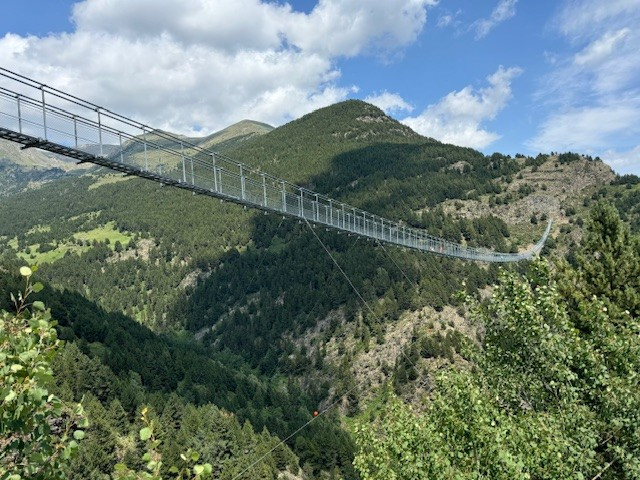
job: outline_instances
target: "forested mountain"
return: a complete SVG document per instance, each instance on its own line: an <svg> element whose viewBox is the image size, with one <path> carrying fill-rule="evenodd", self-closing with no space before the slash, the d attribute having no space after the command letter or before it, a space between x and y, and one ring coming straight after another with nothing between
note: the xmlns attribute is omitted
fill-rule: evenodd
<svg viewBox="0 0 640 480"><path fill-rule="evenodd" d="M464 363L465 338L480 338L483 330L465 320L458 290L477 296L498 280L498 268L408 252L255 212L142 180L97 170L8 196L0 202L0 291L15 291L20 287L13 276L20 264L39 264L35 276L48 287L38 294L59 323L58 334L67 344L54 362L58 395L69 401L79 401L84 393L92 426L72 468L77 478L100 478L120 460L135 461L137 447L131 443L143 403L166 429L163 456L176 462L180 451L193 447L221 466L220 478L230 478L272 446L275 436L285 438L312 418L313 411L336 405L282 447L266 455L264 478L275 478L280 471L309 478L355 478L352 461L355 448L344 418L359 415L383 384L405 399L420 402L442 365ZM550 248L573 255L587 210L595 200L606 198L616 203L629 223L638 225L637 197L640 187L630 178L617 179L601 161L573 154L508 157L500 154L488 155L422 137L365 102L349 101L322 109L276 129L246 121L226 131L193 141L224 151L228 156L375 213L405 222L456 242L514 251L539 237L549 215L558 223ZM326 246L342 269L338 270L325 251ZM566 182L580 171L581 182Z"/></svg>

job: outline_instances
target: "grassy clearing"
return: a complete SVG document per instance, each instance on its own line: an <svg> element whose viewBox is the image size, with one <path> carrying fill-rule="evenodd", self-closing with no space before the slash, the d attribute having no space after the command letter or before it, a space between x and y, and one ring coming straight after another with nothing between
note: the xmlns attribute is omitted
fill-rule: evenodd
<svg viewBox="0 0 640 480"><path fill-rule="evenodd" d="M109 246L113 249L116 242L119 241L123 247L129 244L132 238L132 236L126 233L121 232L116 229L114 222L109 222L102 227L99 227L89 231L76 233L72 236L78 240L88 241L92 242L95 240L99 242L103 242L109 239Z"/></svg>
<svg viewBox="0 0 640 480"><path fill-rule="evenodd" d="M99 177L97 181L89 186L87 190L92 190L101 186L117 183L135 178L136 177L130 176L124 176L120 174L110 174L112 175L107 175Z"/></svg>
<svg viewBox="0 0 640 480"><path fill-rule="evenodd" d="M67 253L74 254L81 254L88 251L92 248L91 245L77 245L74 240L81 240L88 243L109 241L109 247L114 251L116 242L120 242L123 247L127 246L132 239L130 234L118 231L115 226L114 222L109 222L105 225L88 231L78 232L73 235L73 241L58 244L56 248L46 252L39 252L40 244L34 244L30 245L23 251L18 251L17 256L32 264L52 263L64 257ZM18 243L16 237L8 242L9 247L17 251Z"/></svg>
<svg viewBox="0 0 640 480"><path fill-rule="evenodd" d="M51 230L51 226L47 225L36 225L26 232L26 234L43 233L49 232Z"/></svg>
<svg viewBox="0 0 640 480"><path fill-rule="evenodd" d="M87 246L80 246L73 244L60 244L57 248L43 253L38 252L39 244L34 244L29 246L27 251L22 251L17 253L17 256L32 264L52 263L64 257L69 252L73 254L80 254L90 250L91 247ZM28 250L32 253L27 253Z"/></svg>
<svg viewBox="0 0 640 480"><path fill-rule="evenodd" d="M72 221L76 221L76 220L85 218L86 219L93 219L97 217L101 214L100 210L96 211L93 211L74 216L71 217L67 220Z"/></svg>

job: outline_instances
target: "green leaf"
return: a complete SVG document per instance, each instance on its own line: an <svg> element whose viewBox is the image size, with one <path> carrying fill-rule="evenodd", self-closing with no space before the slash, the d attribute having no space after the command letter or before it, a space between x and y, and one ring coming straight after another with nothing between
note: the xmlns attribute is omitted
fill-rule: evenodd
<svg viewBox="0 0 640 480"><path fill-rule="evenodd" d="M43 302L41 301L34 301L32 305L33 305L33 308L40 311L44 311L45 310L45 306Z"/></svg>
<svg viewBox="0 0 640 480"><path fill-rule="evenodd" d="M10 368L11 371L15 373L23 369L24 367L20 364L12 364Z"/></svg>
<svg viewBox="0 0 640 480"><path fill-rule="evenodd" d="M10 402L17 397L15 391L11 390L10 390L4 399L4 402Z"/></svg>
<svg viewBox="0 0 640 480"><path fill-rule="evenodd" d="M34 293L38 293L43 290L44 287L42 283L40 282L36 282L32 287L32 289Z"/></svg>
<svg viewBox="0 0 640 480"><path fill-rule="evenodd" d="M195 465L193 468L193 469L196 474L197 475L201 475L204 471L204 466L200 465Z"/></svg>
<svg viewBox="0 0 640 480"><path fill-rule="evenodd" d="M73 434L74 439L78 440L82 440L84 438L85 434L86 433L82 430L75 430Z"/></svg>
<svg viewBox="0 0 640 480"><path fill-rule="evenodd" d="M145 427L141 429L139 433L140 437L141 440L144 441L148 440L151 436L151 429L147 427Z"/></svg>
<svg viewBox="0 0 640 480"><path fill-rule="evenodd" d="M191 457L192 461L197 462L199 460L200 456L198 452L197 451L193 451L191 454Z"/></svg>

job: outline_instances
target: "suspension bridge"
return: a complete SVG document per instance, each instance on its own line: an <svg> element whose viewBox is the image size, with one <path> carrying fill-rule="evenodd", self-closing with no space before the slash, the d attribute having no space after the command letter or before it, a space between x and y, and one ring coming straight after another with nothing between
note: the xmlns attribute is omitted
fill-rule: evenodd
<svg viewBox="0 0 640 480"><path fill-rule="evenodd" d="M525 252L505 253L454 243L395 221L378 216L294 184L218 153L198 146L187 139L158 130L62 91L0 67L0 138L21 144L23 148L36 148L71 158L83 163L87 162L168 185L268 212L290 217L381 242L444 256L483 262L513 262L530 259L540 253L551 230L551 220L538 242Z"/></svg>

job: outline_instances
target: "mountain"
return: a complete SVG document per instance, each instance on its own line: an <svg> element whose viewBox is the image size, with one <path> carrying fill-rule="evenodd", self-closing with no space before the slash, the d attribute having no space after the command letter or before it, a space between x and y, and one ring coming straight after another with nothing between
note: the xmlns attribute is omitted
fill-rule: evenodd
<svg viewBox="0 0 640 480"><path fill-rule="evenodd" d="M0 198L27 188L33 188L49 181L87 169L86 165L81 167L73 160L57 156L53 154L36 149L21 150L18 144L4 140L0 140Z"/></svg>
<svg viewBox="0 0 640 480"><path fill-rule="evenodd" d="M213 150L215 151L228 150L252 138L263 135L271 131L275 128L267 124L250 120L242 120L218 132L212 134L203 138L197 138L192 141L202 148Z"/></svg>
<svg viewBox="0 0 640 480"><path fill-rule="evenodd" d="M283 438L309 419L312 411L338 402L340 415L331 416L321 430L303 433L291 446L311 476L334 470L348 476L353 449L341 415L356 415L381 385L390 384L399 394L418 401L440 365L460 361L461 336L475 337L477 329L462 317L457 292L465 288L470 295L480 295L497 277L498 268L387 247L256 212L140 179L97 171L71 178L61 178L38 188L8 196L0 205L0 249L4 263L40 263L37 276L58 292L65 292L93 305L88 322L73 322L75 308L65 314L65 338L80 346L84 355L118 376L123 390L141 374L148 394L167 379L164 394L176 393L186 403L215 403ZM204 139L190 139L234 158L354 205L461 243L505 250L521 249L543 232L545 215L560 220L550 247L569 249L579 236L584 213L594 199L608 198L623 205L631 218L638 185L618 182L609 168L598 160L574 154L536 157L490 155L424 138L371 105L360 101L347 101L316 111L276 129L245 121ZM210 378L183 366L169 374L172 353L195 349L216 358L222 366L255 376L256 384L239 379L228 381L228 397L211 391ZM130 364L137 343L118 339L124 335L108 332L115 314L127 333L143 326L149 339L173 339L153 363L157 347L140 347L141 364ZM342 269L336 268L325 247Z"/></svg>

